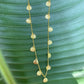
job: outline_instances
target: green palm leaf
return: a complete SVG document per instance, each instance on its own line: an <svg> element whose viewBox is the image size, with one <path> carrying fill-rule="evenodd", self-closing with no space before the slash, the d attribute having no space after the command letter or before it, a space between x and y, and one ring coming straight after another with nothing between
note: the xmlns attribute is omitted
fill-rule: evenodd
<svg viewBox="0 0 84 84"><path fill-rule="evenodd" d="M5 84L4 80L1 74L1 71L0 73L0 84Z"/></svg>
<svg viewBox="0 0 84 84"><path fill-rule="evenodd" d="M49 71L48 76L49 82L45 84L81 84L74 78L73 73L73 72L83 70L84 66L84 0L50 0L52 1L51 12L51 17L50 24L54 29L53 33L50 33L50 38L53 42L53 43L50 47L50 51L52 54L52 58L50 59L50 63L52 67L52 69L53 70ZM25 21L28 16L28 11L26 11L27 1L28 0L0 0L0 49L2 50L3 56L7 65L4 64L4 66L8 66L10 71L13 73L9 75L13 77L12 79L14 78L17 83L18 84L43 84L42 81L43 78L42 77L38 77L37 78L36 73L38 69L37 66L33 65L34 55L35 54L30 52L30 48L32 45L32 41L30 37L31 33L30 29L30 25L26 24L26 22ZM48 8L45 6L45 2L48 0L32 0L30 1L33 8L33 9L31 12L33 24L34 32L37 36L37 38L35 41L37 52L41 67L42 70L45 74L45 69L47 57L47 20L45 20L44 15L48 12ZM4 79L3 82L6 81L5 74L2 73ZM0 63L1 66L3 64L1 63ZM0 84L3 84L2 81Z"/></svg>

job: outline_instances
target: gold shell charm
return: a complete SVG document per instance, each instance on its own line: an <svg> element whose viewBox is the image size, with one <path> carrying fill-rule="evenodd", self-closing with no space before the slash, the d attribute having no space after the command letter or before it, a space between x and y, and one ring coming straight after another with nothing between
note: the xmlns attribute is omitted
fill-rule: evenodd
<svg viewBox="0 0 84 84"><path fill-rule="evenodd" d="M32 9L31 5L27 5L26 9L28 10L32 10Z"/></svg>
<svg viewBox="0 0 84 84"><path fill-rule="evenodd" d="M53 30L52 26L51 28L50 26L48 29L49 32L52 32Z"/></svg>
<svg viewBox="0 0 84 84"><path fill-rule="evenodd" d="M48 42L48 45L51 45L52 43L52 41L50 39Z"/></svg>
<svg viewBox="0 0 84 84"><path fill-rule="evenodd" d="M42 72L41 71L37 71L37 76L41 76Z"/></svg>
<svg viewBox="0 0 84 84"><path fill-rule="evenodd" d="M45 78L43 80L44 83L48 82L48 80L49 79Z"/></svg>
<svg viewBox="0 0 84 84"><path fill-rule="evenodd" d="M46 68L46 70L51 70L51 66L49 64Z"/></svg>
<svg viewBox="0 0 84 84"><path fill-rule="evenodd" d="M48 53L48 58L51 58L51 53Z"/></svg>
<svg viewBox="0 0 84 84"><path fill-rule="evenodd" d="M32 62L35 64L38 64L38 59L36 59Z"/></svg>
<svg viewBox="0 0 84 84"><path fill-rule="evenodd" d="M30 50L31 52L35 52L35 47L31 47Z"/></svg>
<svg viewBox="0 0 84 84"><path fill-rule="evenodd" d="M51 6L51 2L49 1L47 1L46 4L46 6L50 7Z"/></svg>
<svg viewBox="0 0 84 84"><path fill-rule="evenodd" d="M50 14L46 14L45 17L46 19L50 19Z"/></svg>
<svg viewBox="0 0 84 84"><path fill-rule="evenodd" d="M31 23L31 19L29 17L27 20L26 18L26 23L30 23L29 24Z"/></svg>
<svg viewBox="0 0 84 84"><path fill-rule="evenodd" d="M34 39L36 38L36 35L32 33L31 38Z"/></svg>

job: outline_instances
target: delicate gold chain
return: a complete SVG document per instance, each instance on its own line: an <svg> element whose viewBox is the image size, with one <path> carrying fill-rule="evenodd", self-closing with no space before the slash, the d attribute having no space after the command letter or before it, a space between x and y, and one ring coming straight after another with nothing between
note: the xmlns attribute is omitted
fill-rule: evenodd
<svg viewBox="0 0 84 84"><path fill-rule="evenodd" d="M50 12L51 0L49 0L46 2L46 6L50 7L48 9L48 14L45 15L45 18L48 19L48 35L47 48L48 53L47 51L48 54L47 55L47 60L46 73L44 75L43 73L40 67L40 66L37 55L35 44L34 40L36 37L36 36L33 32L32 22L31 17L31 13L30 12L32 9L31 5L30 4L30 0L28 0L27 10L29 11L29 17L29 18L25 21L31 25L31 34L32 32L31 36L33 44L33 48L32 46L30 49L31 52L35 52L35 60L33 62L35 65L36 63L39 69L38 73L37 71L37 76L41 76L42 75L44 77L43 82L47 82L49 80L46 78L48 70L52 69L51 68L51 66L49 64L49 58L51 57L51 53L49 51L49 45L53 44L52 43L51 39L50 41L49 38L49 32L52 32L53 30L52 26L51 28L49 24L50 18Z"/></svg>

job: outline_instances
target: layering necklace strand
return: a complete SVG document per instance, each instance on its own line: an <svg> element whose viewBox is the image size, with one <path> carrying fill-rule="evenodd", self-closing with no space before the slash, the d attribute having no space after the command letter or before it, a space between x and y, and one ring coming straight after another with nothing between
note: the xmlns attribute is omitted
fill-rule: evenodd
<svg viewBox="0 0 84 84"><path fill-rule="evenodd" d="M31 25L31 38L33 42L33 45L30 49L31 52L35 52L35 60L32 62L38 66L37 76L41 76L41 74L44 78L43 81L44 83L48 82L47 73L49 69L50 71L51 67L49 64L49 60L51 57L51 53L49 51L49 45L53 44L52 43L51 39L50 41L49 38L49 32L52 32L53 30L53 28L49 26L50 14L50 12L51 0L48 0L46 3L47 8L48 6L48 14L45 15L45 19L49 20L48 21L48 40L47 45L48 49L47 52L48 50L47 57L47 62L46 71L44 75L40 67L37 55L35 44L34 39L36 39L36 36L33 31L32 24L31 15L30 11L32 10L32 6L30 4L30 0L28 0L28 4L26 9L29 11L29 18L26 19L26 23L27 23Z"/></svg>

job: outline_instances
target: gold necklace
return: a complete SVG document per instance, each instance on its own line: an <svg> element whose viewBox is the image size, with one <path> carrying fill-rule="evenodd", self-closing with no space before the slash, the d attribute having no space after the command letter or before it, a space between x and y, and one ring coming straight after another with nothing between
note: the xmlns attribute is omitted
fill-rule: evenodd
<svg viewBox="0 0 84 84"><path fill-rule="evenodd" d="M47 75L48 70L51 70L51 66L49 64L49 60L51 57L51 53L49 51L49 45L53 44L52 43L51 39L50 41L49 38L49 32L52 32L53 30L52 26L51 28L49 24L50 16L50 12L51 0L48 0L46 3L47 8L48 6L48 14L45 15L45 19L49 20L48 21L48 37L47 48L48 48L47 52L48 50L47 55L47 61L46 72L44 75L40 67L37 55L35 44L34 39L36 39L36 36L33 32L32 24L31 15L30 11L32 10L32 6L30 4L30 0L28 0L28 4L26 9L29 11L29 17L30 18L26 19L26 23L30 24L31 26L31 38L33 42L33 45L30 49L31 52L35 52L35 60L32 62L37 65L39 70L37 72L37 76L41 76L41 74L44 78L43 81L44 83L48 82L48 78L46 77Z"/></svg>

